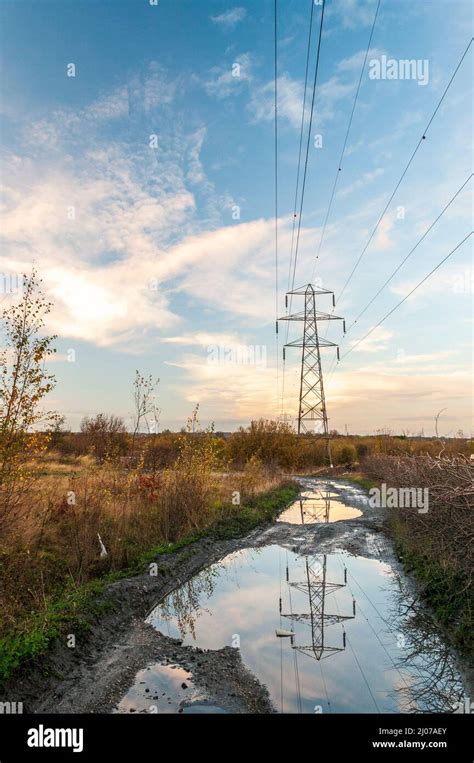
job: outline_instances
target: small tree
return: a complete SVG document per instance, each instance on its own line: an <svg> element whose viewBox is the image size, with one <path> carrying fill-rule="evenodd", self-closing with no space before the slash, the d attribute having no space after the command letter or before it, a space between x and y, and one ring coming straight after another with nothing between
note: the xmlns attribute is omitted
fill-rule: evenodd
<svg viewBox="0 0 474 763"><path fill-rule="evenodd" d="M201 431L197 415L199 406L197 405L187 423L186 432L179 435L178 440L179 453L173 465L164 472L166 490L164 498L165 522L163 529L166 539L175 539L181 534L201 528L208 521L211 508L214 484L213 473L218 462L219 441L214 434L214 425L209 426L205 431Z"/></svg>
<svg viewBox="0 0 474 763"><path fill-rule="evenodd" d="M3 310L1 317L2 331L5 343L0 353L0 532L20 507L22 498L30 487L35 475L33 470L27 466L28 461L47 448L48 433L55 425L59 417L54 411L44 411L41 407L42 400L55 386L55 377L45 371L45 362L55 351L52 347L55 336L40 336L52 304L46 300L41 289L41 283L34 270L30 276L23 275L23 292L19 302Z"/></svg>
<svg viewBox="0 0 474 763"><path fill-rule="evenodd" d="M144 427L148 433L153 435L153 440L152 449L156 444L156 436L158 432L159 422L159 418L161 411L157 406L155 400L155 389L160 380L158 377L155 381L151 375L145 377L136 369L133 385L134 411L134 415L132 439L132 453L135 454L137 436Z"/></svg>
<svg viewBox="0 0 474 763"><path fill-rule="evenodd" d="M81 432L87 436L88 446L95 456L99 463L103 463L106 459L113 460L126 453L127 447L127 434L125 425L122 418L116 416L100 413L93 417L84 417L81 423Z"/></svg>

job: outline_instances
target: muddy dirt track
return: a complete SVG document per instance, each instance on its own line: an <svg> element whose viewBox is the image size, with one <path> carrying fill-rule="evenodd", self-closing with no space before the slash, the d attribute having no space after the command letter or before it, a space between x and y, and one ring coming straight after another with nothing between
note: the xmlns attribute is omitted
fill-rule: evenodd
<svg viewBox="0 0 474 763"><path fill-rule="evenodd" d="M356 507L361 515L351 519L317 521L300 524L280 520L252 532L243 539L224 541L201 540L171 555L158 557L154 576L147 573L111 584L101 596L101 601L111 605L95 624L86 640L73 649L58 641L45 659L41 670L36 670L8 688L8 700L23 701L26 713L197 712L271 713L285 708L283 699L279 709L275 690L273 695L249 667L234 644L227 643L218 648L204 648L195 645L192 639L176 638L153 626L148 617L156 607L187 586L198 574L240 550L278 548L302 558L312 555L343 555L384 562L417 599L415 587L404 575L383 530L383 511L369 507L363 491L340 479L330 482L300 477L302 491L309 495L323 486L339 506ZM457 694L468 693L472 683L457 663L463 685Z"/></svg>

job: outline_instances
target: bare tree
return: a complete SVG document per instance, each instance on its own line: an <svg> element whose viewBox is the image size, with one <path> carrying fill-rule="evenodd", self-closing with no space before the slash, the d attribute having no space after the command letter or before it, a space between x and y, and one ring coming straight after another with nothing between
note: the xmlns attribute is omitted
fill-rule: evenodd
<svg viewBox="0 0 474 763"><path fill-rule="evenodd" d="M146 432L156 434L158 429L160 410L157 406L155 400L155 389L160 380L157 378L155 381L151 375L145 377L136 369L133 386L134 406L135 406L132 442L132 450L134 450L137 436L145 424Z"/></svg>

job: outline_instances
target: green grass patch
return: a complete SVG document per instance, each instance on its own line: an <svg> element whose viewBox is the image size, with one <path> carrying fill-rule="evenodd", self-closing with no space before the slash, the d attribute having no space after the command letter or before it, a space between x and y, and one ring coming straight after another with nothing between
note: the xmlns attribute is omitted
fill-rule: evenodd
<svg viewBox="0 0 474 763"><path fill-rule="evenodd" d="M94 619L111 605L96 601L97 594L101 592L107 583L105 579L91 581L81 586L64 590L59 598L48 600L45 611L31 615L21 626L11 633L0 639L0 683L9 677L17 668L43 654L48 649L51 642L65 632L68 625L68 632L73 632L79 642L90 629Z"/></svg>
<svg viewBox="0 0 474 763"><path fill-rule="evenodd" d="M292 483L288 483L284 486L258 496L241 507L236 506L228 515L217 522L208 534L215 539L230 539L240 537L246 534L257 526L265 522L272 521L300 492L299 488Z"/></svg>
<svg viewBox="0 0 474 763"><path fill-rule="evenodd" d="M362 474L356 474L349 477L343 476L342 479L355 484L362 488L368 492L372 488L377 486L377 483L366 476Z"/></svg>

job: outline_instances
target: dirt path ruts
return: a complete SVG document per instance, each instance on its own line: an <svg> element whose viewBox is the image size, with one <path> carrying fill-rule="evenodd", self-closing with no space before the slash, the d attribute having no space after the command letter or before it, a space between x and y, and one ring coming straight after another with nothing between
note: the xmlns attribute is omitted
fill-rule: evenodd
<svg viewBox="0 0 474 763"><path fill-rule="evenodd" d="M100 596L100 600L113 606L96 621L86 638L73 649L67 647L66 639L57 641L40 665L7 687L2 698L12 701L22 701L25 713L111 713L134 680L137 672L153 662L172 662L192 670L195 685L204 692L211 702L229 712L248 712L267 713L273 710L267 691L242 664L238 650L227 647L216 651L195 649L165 636L144 622L146 614L172 591L206 567L239 549L274 544L281 545L299 553L332 552L339 550L388 562L402 574L390 543L382 533L383 516L380 511L354 501L354 489L338 482L339 499L358 506L364 513L360 518L327 524L292 525L281 522L257 528L243 539L223 541L201 540L171 555L157 557L157 576L146 573L111 584Z"/></svg>

